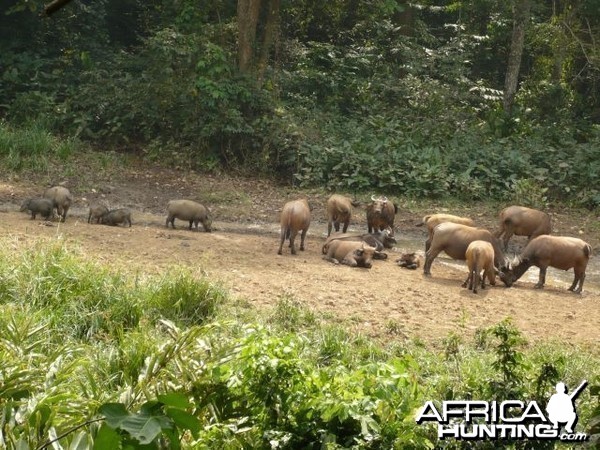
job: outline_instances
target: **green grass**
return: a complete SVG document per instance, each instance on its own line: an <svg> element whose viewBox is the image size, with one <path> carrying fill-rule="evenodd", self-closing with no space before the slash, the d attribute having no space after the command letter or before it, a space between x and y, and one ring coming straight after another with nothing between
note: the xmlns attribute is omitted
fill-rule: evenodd
<svg viewBox="0 0 600 450"><path fill-rule="evenodd" d="M24 128L13 128L4 122L0 122L0 154L3 166L10 171L19 172L26 170L37 172L43 172L48 170L53 158L63 162L81 149L81 143L76 139L71 138L63 140L57 138L50 133L43 124L35 122Z"/></svg>
<svg viewBox="0 0 600 450"><path fill-rule="evenodd" d="M277 441L281 448L322 448L324 442L331 442L327 448L425 448L438 442L429 428L417 426L412 417L425 400L462 399L495 399L508 389L517 389L519 398L547 398L555 382L561 380L572 386L586 378L597 385L600 378L600 357L598 350L557 342L529 345L520 343L519 333L507 322L479 332L471 341L459 334L449 335L440 348L401 338L401 323L388 323L389 342L382 343L352 331L351 322L338 323L318 314L290 296L283 295L270 310L254 310L248 302L231 300L223 287L184 268L175 268L160 276L124 273L93 263L61 241L39 242L22 247L6 238L0 240L0 400L3 437L8 448L37 448L50 436L98 417L100 405L119 401L129 412L144 415L144 403L160 398L174 400L178 408L176 425L182 433L188 425L197 431L183 435L183 448L268 448ZM90 448L99 434L98 424L90 424L60 440L65 449L77 439L86 439L80 448ZM583 393L577 405L583 427L594 414L595 402L589 390ZM500 356L517 359L515 368L496 364ZM171 420L169 407L162 405L163 421ZM117 438L132 439L123 429ZM502 347L503 334L512 344Z"/></svg>

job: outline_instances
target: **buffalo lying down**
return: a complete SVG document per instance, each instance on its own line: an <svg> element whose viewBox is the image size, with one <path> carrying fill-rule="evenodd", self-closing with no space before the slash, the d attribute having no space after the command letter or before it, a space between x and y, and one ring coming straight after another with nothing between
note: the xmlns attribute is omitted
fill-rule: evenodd
<svg viewBox="0 0 600 450"><path fill-rule="evenodd" d="M332 241L337 240L359 242L363 242L368 245L375 248L375 252L374 259L387 259L387 254L382 252L386 248L392 248L396 243L396 239L389 234L389 230L383 230L385 231L370 234L368 233L358 235L342 233L335 233L328 237L322 249L322 253L326 254L329 246Z"/></svg>
<svg viewBox="0 0 600 450"><path fill-rule="evenodd" d="M323 258L336 264L341 263L353 267L358 267L371 268L375 250L375 248L367 245L363 242L358 242L338 240L333 240L328 247L327 253Z"/></svg>

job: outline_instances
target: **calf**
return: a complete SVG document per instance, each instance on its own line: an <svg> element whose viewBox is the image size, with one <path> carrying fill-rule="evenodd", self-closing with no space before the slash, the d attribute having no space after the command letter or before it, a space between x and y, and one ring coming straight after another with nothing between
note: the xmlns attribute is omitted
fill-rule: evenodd
<svg viewBox="0 0 600 450"><path fill-rule="evenodd" d="M416 270L420 265L420 261L419 256L418 258L414 252L412 253L402 253L400 257L396 261L397 265L401 267L413 270Z"/></svg>
<svg viewBox="0 0 600 450"><path fill-rule="evenodd" d="M494 266L494 248L490 242L477 240L470 243L466 251L466 258L469 274L462 286L472 290L476 295L478 286L481 279L481 288L485 290L485 279L488 279L490 285L494 286L496 270ZM483 269L483 274L481 277L480 273Z"/></svg>

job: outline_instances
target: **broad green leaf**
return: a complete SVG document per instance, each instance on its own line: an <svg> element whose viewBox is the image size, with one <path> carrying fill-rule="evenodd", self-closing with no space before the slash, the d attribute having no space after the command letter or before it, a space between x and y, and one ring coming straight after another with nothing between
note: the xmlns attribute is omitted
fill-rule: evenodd
<svg viewBox="0 0 600 450"><path fill-rule="evenodd" d="M119 427L123 430L128 432L132 437L136 439L142 444L148 444L154 440L161 432L163 428L168 429L172 429L172 424L166 417L162 416L132 415L122 421Z"/></svg>
<svg viewBox="0 0 600 450"><path fill-rule="evenodd" d="M187 396L183 394L175 392L170 393L158 396L158 400L165 405L172 407L183 409L188 408L192 406Z"/></svg>
<svg viewBox="0 0 600 450"><path fill-rule="evenodd" d="M201 427L200 420L196 417L180 409L174 408L167 408L166 415L172 419L176 426L182 429L188 429L195 435L200 431Z"/></svg>
<svg viewBox="0 0 600 450"><path fill-rule="evenodd" d="M122 421L130 415L123 404L119 403L107 403L102 405L99 409L99 413L103 415L106 419L106 423L113 429L119 428Z"/></svg>
<svg viewBox="0 0 600 450"><path fill-rule="evenodd" d="M93 450L116 450L121 448L121 438L117 431L113 429L105 423L100 427L95 439L94 442Z"/></svg>

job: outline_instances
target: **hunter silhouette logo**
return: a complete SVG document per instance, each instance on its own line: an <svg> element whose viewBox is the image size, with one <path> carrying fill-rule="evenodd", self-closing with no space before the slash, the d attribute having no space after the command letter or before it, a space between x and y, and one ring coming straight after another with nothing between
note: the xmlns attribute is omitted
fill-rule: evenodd
<svg viewBox="0 0 600 450"><path fill-rule="evenodd" d="M574 392L570 396L566 392L566 385L562 382L557 383L556 388L556 393L552 395L545 410L548 412L548 417L556 429L559 428L559 423L565 423L567 424L565 428L568 433L573 433L573 428L576 424L578 419L575 409L574 401L579 394L587 385L587 380L584 380Z"/></svg>
<svg viewBox="0 0 600 450"><path fill-rule="evenodd" d="M556 383L556 392L550 398L545 409L546 416L536 401L507 400L502 402L473 400L465 401L460 400L444 401L439 408L431 401L427 401L416 417L417 424L428 422L437 422L439 439L453 438L458 440L535 439L570 441L586 441L589 437L584 433L576 433L574 429L578 419L574 401L588 384L585 379L571 394L567 393L567 386L562 382ZM564 432L559 424L565 424Z"/></svg>

